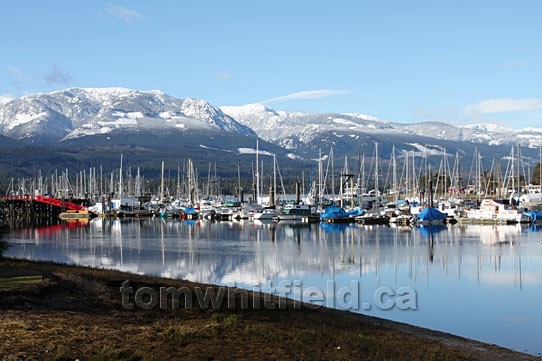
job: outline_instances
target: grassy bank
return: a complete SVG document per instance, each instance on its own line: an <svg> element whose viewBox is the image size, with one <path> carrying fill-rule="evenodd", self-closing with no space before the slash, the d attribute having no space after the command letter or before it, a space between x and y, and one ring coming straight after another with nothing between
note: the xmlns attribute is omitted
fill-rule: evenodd
<svg viewBox="0 0 542 361"><path fill-rule="evenodd" d="M309 360L321 359L334 360L528 360L537 358L494 346L472 341L446 334L356 314L327 309L294 308L291 301L284 310L256 309L242 309L241 304L245 294L236 291L236 309L228 309L228 303L223 301L220 310L199 308L195 298L191 309L183 307L189 302L185 299L177 310L170 305L166 311L157 306L149 311L136 307L127 311L122 305L120 286L128 279L132 288L150 287L158 291L159 287L186 287L190 290L209 287L189 282L141 276L114 271L8 259L0 262L0 360L223 360L246 359ZM252 294L246 293L252 306Z"/></svg>

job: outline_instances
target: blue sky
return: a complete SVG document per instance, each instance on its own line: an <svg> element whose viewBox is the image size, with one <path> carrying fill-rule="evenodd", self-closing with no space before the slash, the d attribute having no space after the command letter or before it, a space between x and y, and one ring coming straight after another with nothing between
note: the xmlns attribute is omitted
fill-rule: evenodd
<svg viewBox="0 0 542 361"><path fill-rule="evenodd" d="M173 96L205 99L213 105L239 105L262 102L275 109L290 111L319 112L357 112L396 122L442 121L455 124L494 123L511 127L542 127L542 0L528 0L386 1L182 1L51 1L5 0L0 3L0 29L3 36L0 61L0 95L12 97L70 87L124 87L142 90L159 89Z"/></svg>

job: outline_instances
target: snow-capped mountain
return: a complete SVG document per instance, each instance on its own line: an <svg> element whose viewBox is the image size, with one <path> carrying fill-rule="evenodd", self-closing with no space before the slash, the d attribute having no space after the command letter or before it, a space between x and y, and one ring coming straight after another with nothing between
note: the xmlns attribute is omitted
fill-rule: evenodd
<svg viewBox="0 0 542 361"><path fill-rule="evenodd" d="M440 122L428 122L408 124L384 121L368 115L351 113L305 113L277 111L260 104L251 104L243 106L221 106L222 111L231 116L241 123L253 129L261 138L290 149L294 149L310 143L324 135L340 138L348 137L359 139L367 135L381 136L385 135L394 136L415 136L435 139L437 141L468 142L489 145L495 145L518 144L531 147L537 147L542 145L542 129L513 130L489 124L481 124L460 127Z"/></svg>
<svg viewBox="0 0 542 361"><path fill-rule="evenodd" d="M303 143L307 143L313 141L315 136L323 132L348 130L354 132L369 128L383 131L392 129L387 122L382 122L370 116L359 114L353 114L345 115L329 113L308 113L277 111L260 104L251 104L243 106L225 106L221 107L222 111L231 116L241 123L253 129L258 135L261 138L271 142L283 142L285 147L290 148L287 139L291 139L294 136Z"/></svg>
<svg viewBox="0 0 542 361"><path fill-rule="evenodd" d="M60 140L79 138L84 136L109 133L118 130L158 129L162 130L173 129L181 131L199 130L204 131L227 131L251 137L256 136L290 150L300 149L316 142L328 142L332 145L348 138L352 141L374 136L409 136L429 138L438 141L467 142L489 145L519 144L534 147L542 145L542 129L513 130L489 124L480 124L460 127L438 122L428 122L408 124L380 120L368 115L353 113L308 113L277 111L261 104L215 107L202 100L188 98L180 99L169 96L160 91L141 91L122 88L71 88L44 94L27 95L16 99L0 97L0 134L13 139L26 139L41 143L53 143Z"/></svg>
<svg viewBox="0 0 542 361"><path fill-rule="evenodd" d="M380 149L389 156L393 145L399 154L406 151L422 152L422 148L428 154L459 151L466 155L473 153L474 147L484 147L491 156L508 154L510 144L518 144L532 148L542 145L542 129L532 128L520 130L512 130L489 124L481 124L461 127L439 122L429 122L406 124L381 120L369 115L354 113L307 113L278 111L261 104L215 107L202 100L173 98L160 91L141 91L122 88L72 88L44 94L28 95L16 99L0 98L0 143L9 143L6 139L25 140L43 144L49 144L68 141L79 144L96 145L108 137L124 144L145 144L150 147L163 145L166 134L170 143L205 149L215 149L217 142L234 154L239 154L234 149L237 144L255 143L255 136L271 143L276 152L283 152L293 158L313 159L320 150L327 151L333 147L336 156L351 156L372 151L375 143L381 144Z"/></svg>
<svg viewBox="0 0 542 361"><path fill-rule="evenodd" d="M217 108L204 101L189 98L179 99L167 95L160 91L140 91L121 88L72 88L45 94L29 95L0 104L0 134L16 139L27 139L42 143L50 143L63 139L68 139L91 135L108 133L118 129L142 129L217 130L232 132L248 136L256 136L251 129L237 122Z"/></svg>

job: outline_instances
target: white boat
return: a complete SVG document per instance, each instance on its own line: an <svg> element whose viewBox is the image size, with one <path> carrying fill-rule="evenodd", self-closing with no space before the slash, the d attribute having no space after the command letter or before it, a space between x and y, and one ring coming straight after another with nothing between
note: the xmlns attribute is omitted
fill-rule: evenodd
<svg viewBox="0 0 542 361"><path fill-rule="evenodd" d="M257 212L262 212L263 208L260 204L243 204L236 213L235 211L233 217L233 218L238 220L245 219L253 219L254 214L259 213Z"/></svg>
<svg viewBox="0 0 542 361"><path fill-rule="evenodd" d="M484 199L481 203L479 209L466 210L467 218L472 221L502 223L526 223L530 221L530 218L523 212L521 210L515 209L509 204L505 204L505 202L498 202L491 199Z"/></svg>
<svg viewBox="0 0 542 361"><path fill-rule="evenodd" d="M274 216L275 217L280 213L275 209L264 209L260 212L253 212L252 216L254 220L272 220Z"/></svg>

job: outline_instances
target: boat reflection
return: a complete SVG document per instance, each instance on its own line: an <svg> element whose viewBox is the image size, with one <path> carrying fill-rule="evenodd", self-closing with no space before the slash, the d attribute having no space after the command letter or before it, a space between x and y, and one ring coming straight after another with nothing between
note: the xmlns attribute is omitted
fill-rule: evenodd
<svg viewBox="0 0 542 361"><path fill-rule="evenodd" d="M518 270L522 257L529 258L541 254L539 242L529 242L529 235L538 230L517 225L506 226L486 225L438 225L415 227L391 227L375 225L341 224L290 224L267 222L225 222L215 223L199 220L105 219L97 218L88 223L65 223L47 227L13 231L7 239L13 245L8 255L21 258L42 259L100 267L115 268L126 271L187 279L199 282L222 284L233 281L243 285L251 285L278 277L301 277L312 274L323 276L339 273L360 277L393 273L393 280L405 276L416 283L421 278L429 279L430 272L451 278L453 268L457 277L464 273L476 276L477 283L483 281L481 275L490 272L528 272L532 270ZM542 276L531 274L527 277L537 284L542 284ZM442 270L430 269L429 264L439 265Z"/></svg>

